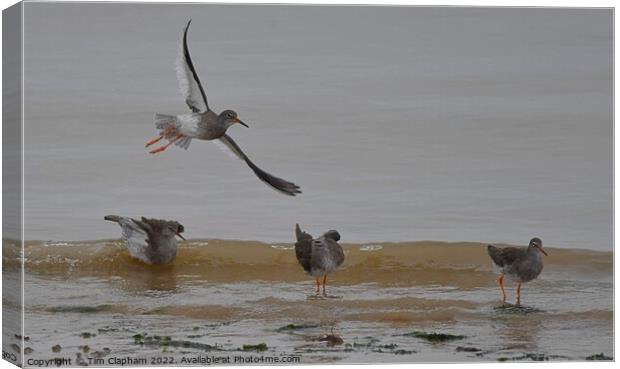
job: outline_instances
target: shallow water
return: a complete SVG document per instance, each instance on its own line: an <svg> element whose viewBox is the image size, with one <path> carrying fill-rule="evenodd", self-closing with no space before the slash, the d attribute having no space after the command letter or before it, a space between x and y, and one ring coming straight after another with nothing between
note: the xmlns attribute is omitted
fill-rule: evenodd
<svg viewBox="0 0 620 369"><path fill-rule="evenodd" d="M106 214L176 219L186 226L188 237L280 241L289 241L295 221L321 231L336 227L348 242L431 240L523 243L537 235L548 245L610 251L612 246L612 30L613 10L397 7L224 6L216 5L61 4L27 3L25 31L25 217L26 239L79 240L117 237L117 230L101 221ZM261 168L301 185L304 194L294 199L275 193L258 180L249 169L208 142L194 142L187 152L175 148L156 157L149 155L143 145L156 134L152 123L154 112L177 114L188 112L178 91L174 66L181 29L190 16L193 20L189 36L191 53L214 110L234 108L251 128L233 127L229 133Z"/></svg>
<svg viewBox="0 0 620 369"><path fill-rule="evenodd" d="M26 247L25 305L27 346L35 350L25 358L73 357L73 363L100 355L105 361L120 357L142 358L171 357L180 365L183 358L202 356L227 357L275 357L307 363L334 362L420 362L530 360L581 360L600 351L613 357L612 253L581 250L548 249L544 270L539 279L523 286L523 308L501 307L496 279L483 244L467 243L415 242L404 244L375 243L371 252L366 244L345 244L345 265L328 280L328 298L315 297L313 281L305 276L295 260L292 245L218 240L193 240L183 243L174 264L158 267L144 265L132 259L116 239L60 244L28 243ZM465 336L448 342L432 343L409 334L417 331ZM171 337L167 345L156 340L137 345L132 337L136 335ZM327 334L341 336L343 343L332 347L317 338ZM243 344L267 344L265 352L243 352ZM16 261L5 245L5 272L14 269ZM54 354L50 349L56 344L62 345L62 352ZM77 357L83 345L89 345L90 352ZM509 288L509 301L514 301L514 288ZM290 324L307 327L299 329L285 329ZM8 334L5 339L12 343L16 339ZM83 333L95 334L88 338L81 337Z"/></svg>

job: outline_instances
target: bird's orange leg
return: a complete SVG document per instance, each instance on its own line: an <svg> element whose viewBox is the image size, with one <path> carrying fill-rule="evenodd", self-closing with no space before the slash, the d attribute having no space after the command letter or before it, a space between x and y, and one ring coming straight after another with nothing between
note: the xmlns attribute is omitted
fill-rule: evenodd
<svg viewBox="0 0 620 369"><path fill-rule="evenodd" d="M504 286L504 276L503 274L499 277L498 281L502 294L502 302L505 303L506 301L506 294Z"/></svg>
<svg viewBox="0 0 620 369"><path fill-rule="evenodd" d="M316 293L317 295L320 291L320 285L319 278L316 278Z"/></svg>
<svg viewBox="0 0 620 369"><path fill-rule="evenodd" d="M175 128L171 126L169 127L168 127L162 132L158 138L155 138L147 142L148 143L144 146L148 148L150 146L158 142L165 137L172 134L175 130Z"/></svg>
<svg viewBox="0 0 620 369"><path fill-rule="evenodd" d="M522 284L521 282L518 283L517 292L517 300L516 304L519 305L520 305L521 288Z"/></svg>
<svg viewBox="0 0 620 369"><path fill-rule="evenodd" d="M151 154L154 154L159 153L165 150L171 145L173 144L181 138L186 136L179 134L167 144L154 150L150 151Z"/></svg>
<svg viewBox="0 0 620 369"><path fill-rule="evenodd" d="M323 295L326 296L326 287L327 279L327 275L324 275L323 280Z"/></svg>
<svg viewBox="0 0 620 369"><path fill-rule="evenodd" d="M156 138L155 138L147 142L148 143L144 146L147 148L152 145L160 141L164 137L163 135Z"/></svg>

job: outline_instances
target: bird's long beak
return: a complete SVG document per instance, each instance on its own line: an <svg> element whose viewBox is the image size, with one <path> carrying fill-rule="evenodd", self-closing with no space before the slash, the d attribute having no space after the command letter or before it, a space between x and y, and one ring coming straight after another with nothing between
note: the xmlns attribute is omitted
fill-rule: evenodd
<svg viewBox="0 0 620 369"><path fill-rule="evenodd" d="M186 240L180 233L177 233L175 234L183 240L186 241Z"/></svg>
<svg viewBox="0 0 620 369"><path fill-rule="evenodd" d="M248 128L250 127L245 123L239 119L237 118L235 118L235 122L236 122L243 125L244 126Z"/></svg>
<svg viewBox="0 0 620 369"><path fill-rule="evenodd" d="M542 250L544 249L540 246L536 245L536 246L545 256L549 256L548 255L545 250Z"/></svg>

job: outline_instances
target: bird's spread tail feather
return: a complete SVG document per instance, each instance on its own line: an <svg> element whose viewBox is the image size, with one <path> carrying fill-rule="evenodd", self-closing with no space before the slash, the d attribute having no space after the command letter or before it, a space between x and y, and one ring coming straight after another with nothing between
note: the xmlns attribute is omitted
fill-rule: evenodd
<svg viewBox="0 0 620 369"><path fill-rule="evenodd" d="M154 122L157 130L159 130L160 135L169 140L171 140L175 138L177 134L177 126L176 117L174 116L156 113L154 118ZM192 138L190 137L184 137L176 141L175 140L175 145L186 150L189 148Z"/></svg>
<svg viewBox="0 0 620 369"><path fill-rule="evenodd" d="M175 143L177 146L186 150L188 149L190 144L192 140L192 138L187 136L183 138L176 142Z"/></svg>
<svg viewBox="0 0 620 369"><path fill-rule="evenodd" d="M296 234L296 238L298 241L302 239L303 235L303 233L299 225L300 224L296 224L296 229L295 227Z"/></svg>

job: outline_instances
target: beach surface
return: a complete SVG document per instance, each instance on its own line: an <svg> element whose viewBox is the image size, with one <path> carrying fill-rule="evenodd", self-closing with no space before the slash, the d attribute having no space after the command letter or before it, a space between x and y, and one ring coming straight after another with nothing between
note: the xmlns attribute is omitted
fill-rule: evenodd
<svg viewBox="0 0 620 369"><path fill-rule="evenodd" d="M25 252L25 323L26 347L31 349L25 360L69 357L77 364L100 358L106 366L118 358L149 361L138 365L158 364L150 360L170 360L179 365L230 358L232 364L258 360L282 360L276 363L334 363L577 360L601 353L613 358L613 306L612 253L549 248L541 278L523 286L523 307L501 306L499 288L484 244L431 242L344 244L346 262L329 280L327 299L314 295L314 281L305 275L295 259L293 245L221 240L191 240L181 244L176 262L165 266L149 266L133 260L117 239L68 243L27 242ZM4 270L9 276L18 266L18 258L11 258L10 242L5 242ZM508 284L509 302L514 302L514 284ZM11 333L5 333L5 342L19 342ZM60 345L61 351L53 352L54 345Z"/></svg>

